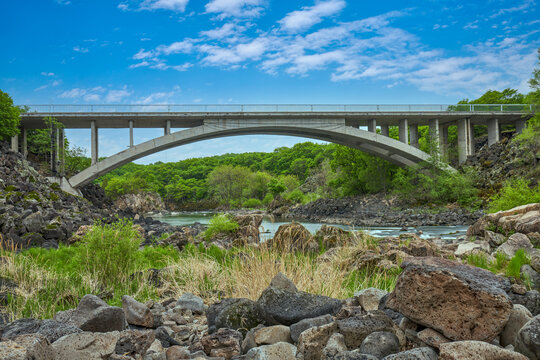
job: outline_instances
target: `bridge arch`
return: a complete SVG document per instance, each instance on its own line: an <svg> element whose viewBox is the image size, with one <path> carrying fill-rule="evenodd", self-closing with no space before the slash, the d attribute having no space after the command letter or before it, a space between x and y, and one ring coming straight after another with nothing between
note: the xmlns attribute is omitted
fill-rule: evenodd
<svg viewBox="0 0 540 360"><path fill-rule="evenodd" d="M69 183L75 188L85 185L99 177L121 166L148 155L172 148L200 141L230 136L259 134L266 135L290 135L321 140L339 144L358 149L382 158L402 167L412 166L429 159L428 154L412 146L388 137L345 125L345 119L306 120L292 121L285 119L266 120L234 119L221 120L205 120L203 125L171 133L134 146L102 160L70 178Z"/></svg>

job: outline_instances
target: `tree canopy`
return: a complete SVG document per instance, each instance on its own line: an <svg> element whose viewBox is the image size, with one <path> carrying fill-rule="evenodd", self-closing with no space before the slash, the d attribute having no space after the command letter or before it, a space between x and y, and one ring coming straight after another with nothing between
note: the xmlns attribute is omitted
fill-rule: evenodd
<svg viewBox="0 0 540 360"><path fill-rule="evenodd" d="M19 134L20 114L23 111L18 107L13 105L13 101L11 97L6 93L0 90L0 140L6 140L15 135Z"/></svg>

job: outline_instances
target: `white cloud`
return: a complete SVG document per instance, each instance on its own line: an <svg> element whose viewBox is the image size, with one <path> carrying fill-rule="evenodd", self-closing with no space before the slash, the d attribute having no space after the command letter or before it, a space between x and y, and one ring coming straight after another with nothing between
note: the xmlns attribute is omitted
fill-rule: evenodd
<svg viewBox="0 0 540 360"><path fill-rule="evenodd" d="M55 75L54 73L50 72L41 72L42 77L43 76L50 77Z"/></svg>
<svg viewBox="0 0 540 360"><path fill-rule="evenodd" d="M260 16L264 9L264 0L212 0L206 4L205 8L207 13L218 13L218 18L223 19L227 17L252 18Z"/></svg>
<svg viewBox="0 0 540 360"><path fill-rule="evenodd" d="M73 47L73 50L77 52L85 53L89 52L89 49L87 48L82 47L78 46L74 46L76 47Z"/></svg>
<svg viewBox="0 0 540 360"><path fill-rule="evenodd" d="M73 88L72 90L66 91L59 95L60 98L79 98L85 95L87 91L84 89L77 88Z"/></svg>
<svg viewBox="0 0 540 360"><path fill-rule="evenodd" d="M238 36L247 28L233 23L225 23L224 25L218 28L206 31L201 31L199 35L204 36L210 39L226 39L233 42L238 40Z"/></svg>
<svg viewBox="0 0 540 360"><path fill-rule="evenodd" d="M309 7L305 7L300 10L294 11L286 15L280 22L282 29L289 32L300 32L309 29L314 25L322 21L324 17L326 17L334 15L341 11L346 5L345 0L327 0L318 2L313 6Z"/></svg>
<svg viewBox="0 0 540 360"><path fill-rule="evenodd" d="M140 5L140 9L147 10L152 10L161 9L170 10L178 12L184 12L189 1L190 0L144 0Z"/></svg>
<svg viewBox="0 0 540 360"><path fill-rule="evenodd" d="M43 85L39 87L34 89L34 91L37 91L35 92L40 91L46 89L48 86L49 85Z"/></svg>
<svg viewBox="0 0 540 360"><path fill-rule="evenodd" d="M144 49L140 49L132 58L136 60L139 60L152 57L155 56L154 52L150 51L145 51Z"/></svg>
<svg viewBox="0 0 540 360"><path fill-rule="evenodd" d="M494 18L508 13L517 12L526 12L532 7L536 5L535 1L533 0L526 0L521 4L513 7L501 9L492 15L491 14L490 18Z"/></svg>
<svg viewBox="0 0 540 360"><path fill-rule="evenodd" d="M51 85L54 87L55 87L61 84L63 82L60 80L54 80Z"/></svg>
<svg viewBox="0 0 540 360"><path fill-rule="evenodd" d="M193 42L190 38L179 42L175 42L169 45L162 45L157 48L156 49L157 52L163 54L167 55L181 53L190 53L193 48Z"/></svg>
<svg viewBox="0 0 540 360"><path fill-rule="evenodd" d="M128 91L126 86L125 85L122 89L118 90L109 90L105 98L105 101L109 103L113 103L123 101L121 100L132 95L132 92Z"/></svg>

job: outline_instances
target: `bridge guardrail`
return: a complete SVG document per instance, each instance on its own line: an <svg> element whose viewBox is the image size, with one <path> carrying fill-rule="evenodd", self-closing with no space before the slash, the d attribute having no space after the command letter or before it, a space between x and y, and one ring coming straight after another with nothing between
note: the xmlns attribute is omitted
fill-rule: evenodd
<svg viewBox="0 0 540 360"><path fill-rule="evenodd" d="M135 112L178 112L182 113L197 112L205 113L216 112L244 112L248 113L259 112L456 112L519 112L533 112L533 105L525 104L455 104L451 105L431 104L342 104L213 104L206 105L200 104L92 104L87 105L69 104L39 104L35 105L22 105L28 107L28 112L49 113L62 113L93 112L97 113L120 112L126 113Z"/></svg>

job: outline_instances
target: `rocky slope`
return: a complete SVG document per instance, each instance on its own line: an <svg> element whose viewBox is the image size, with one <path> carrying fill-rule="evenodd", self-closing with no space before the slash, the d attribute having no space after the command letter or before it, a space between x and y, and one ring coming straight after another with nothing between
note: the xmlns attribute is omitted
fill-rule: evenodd
<svg viewBox="0 0 540 360"><path fill-rule="evenodd" d="M377 289L363 289L352 298L341 300L299 291L293 283L279 272L257 300L229 298L208 306L197 296L187 293L176 299L172 298L159 302L140 303L128 296L123 296L122 308L110 306L93 294L84 296L76 309L59 312L51 320L21 319L1 327L0 356L4 359L32 359L57 360L86 359L133 360L218 359L273 360L404 359L515 360L537 359L540 354L540 315L533 316L524 306L513 305L507 293L510 287L508 281L487 271L440 258L412 258L402 264L404 269L393 292L389 294Z"/></svg>

